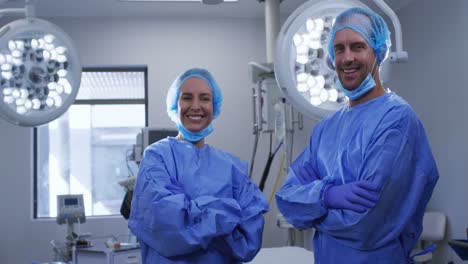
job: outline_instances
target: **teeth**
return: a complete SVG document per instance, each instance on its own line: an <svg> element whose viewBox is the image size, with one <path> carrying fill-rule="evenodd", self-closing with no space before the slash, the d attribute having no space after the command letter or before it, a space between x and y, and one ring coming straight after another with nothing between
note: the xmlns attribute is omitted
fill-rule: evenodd
<svg viewBox="0 0 468 264"><path fill-rule="evenodd" d="M343 71L346 73L352 73L358 71L356 69L352 69L348 70L344 69Z"/></svg>
<svg viewBox="0 0 468 264"><path fill-rule="evenodd" d="M195 120L199 120L203 117L199 116L188 116L189 119Z"/></svg>

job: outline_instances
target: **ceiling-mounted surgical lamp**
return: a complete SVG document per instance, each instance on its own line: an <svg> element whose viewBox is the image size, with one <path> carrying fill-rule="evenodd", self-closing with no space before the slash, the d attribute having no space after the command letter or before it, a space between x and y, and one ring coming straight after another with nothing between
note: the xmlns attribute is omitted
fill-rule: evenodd
<svg viewBox="0 0 468 264"><path fill-rule="evenodd" d="M57 118L65 112L74 101L78 92L81 76L81 67L77 53L69 36L55 25L44 20L33 18L33 8L30 1L26 1L26 8L6 9L0 10L0 16L7 14L25 14L27 18L14 21L0 28L0 116L14 124L24 126L37 126L45 124Z"/></svg>
<svg viewBox="0 0 468 264"><path fill-rule="evenodd" d="M336 87L337 75L329 60L327 48L329 34L336 16L343 11L352 7L367 7L363 3L357 0L310 0L302 5L291 14L283 25L278 36L276 48L275 67L276 78L280 88L290 102L294 106L301 112L314 119L320 119L341 108L348 100L344 94ZM397 17L391 8L382 0L373 0L391 19L395 30L396 52L390 52L389 58L391 62L402 62L407 60L407 53L402 50L401 27Z"/></svg>

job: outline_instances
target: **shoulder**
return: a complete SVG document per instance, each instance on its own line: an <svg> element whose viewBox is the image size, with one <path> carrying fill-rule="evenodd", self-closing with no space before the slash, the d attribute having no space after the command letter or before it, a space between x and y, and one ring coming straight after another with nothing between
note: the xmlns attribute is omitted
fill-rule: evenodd
<svg viewBox="0 0 468 264"><path fill-rule="evenodd" d="M412 138L415 140L425 134L424 129L416 113L410 105L406 101L396 94L392 93L373 113L376 120L375 127L371 129L374 130L374 135L377 136L384 134L391 131L397 131L408 139ZM368 122L369 126L373 122Z"/></svg>
<svg viewBox="0 0 468 264"><path fill-rule="evenodd" d="M345 105L336 111L336 112L332 113L318 121L314 126L314 131L320 132L324 129L331 127L338 124L342 122L343 119L346 119L346 116L349 110L349 106Z"/></svg>
<svg viewBox="0 0 468 264"><path fill-rule="evenodd" d="M340 126L342 118L343 113L343 109L341 109L329 115L320 120L319 120L314 124L313 125L311 129L312 131L310 135L310 140L318 140L323 136L321 135L325 135L330 131L336 130L336 126Z"/></svg>
<svg viewBox="0 0 468 264"><path fill-rule="evenodd" d="M416 113L410 105L402 98L394 93L392 93L387 99L383 106L383 113L382 120L394 124L404 127L415 125L420 123L419 119Z"/></svg>
<svg viewBox="0 0 468 264"><path fill-rule="evenodd" d="M169 137L160 140L148 146L144 151L144 155L149 155L163 153L170 149L172 144L175 144L172 142L170 142L174 139Z"/></svg>
<svg viewBox="0 0 468 264"><path fill-rule="evenodd" d="M172 147L174 143L175 139L173 138L167 137L169 138L162 139L150 145L144 150L142 160L140 166L140 167L146 164L152 164L155 162L164 162L165 158L173 156L168 154L172 152Z"/></svg>
<svg viewBox="0 0 468 264"><path fill-rule="evenodd" d="M209 146L210 150L212 153L212 154L216 155L226 161L230 163L235 167L236 167L242 171L247 169L248 164L247 163L247 162L241 159L237 156L231 153L224 150L219 149L212 146Z"/></svg>

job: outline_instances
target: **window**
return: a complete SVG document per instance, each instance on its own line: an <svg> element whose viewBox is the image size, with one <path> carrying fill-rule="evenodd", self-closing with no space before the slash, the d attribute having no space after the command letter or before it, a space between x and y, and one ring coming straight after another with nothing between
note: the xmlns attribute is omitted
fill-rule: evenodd
<svg viewBox="0 0 468 264"><path fill-rule="evenodd" d="M137 67L135 68L87 68L83 69L80 88L75 102L64 115L48 124L34 129L34 214L36 218L56 217L57 195L64 194L83 194L86 216L120 215L120 208L125 189L117 183L137 172L137 166L132 162L128 161L133 145L136 141L136 136L147 123L147 67Z"/></svg>

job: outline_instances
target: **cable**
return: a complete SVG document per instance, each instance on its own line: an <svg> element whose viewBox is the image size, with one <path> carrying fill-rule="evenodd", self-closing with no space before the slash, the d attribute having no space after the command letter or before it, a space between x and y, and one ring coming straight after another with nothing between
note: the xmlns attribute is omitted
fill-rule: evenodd
<svg viewBox="0 0 468 264"><path fill-rule="evenodd" d="M255 137L254 143L254 147L251 160L249 173L249 177L252 177L253 170L255 158L257 150L258 143L259 139L260 136L258 132L256 132Z"/></svg>
<svg viewBox="0 0 468 264"><path fill-rule="evenodd" d="M271 143L270 146L270 151L268 159L259 185L259 189L262 191L263 191L269 172L272 162L276 153L282 145L283 143L283 141L282 140L275 149L273 153L271 153ZM271 142L272 136L271 138L270 136L270 144Z"/></svg>
<svg viewBox="0 0 468 264"><path fill-rule="evenodd" d="M277 155L276 154L279 149L283 144L283 139L277 146L273 152L273 155Z"/></svg>
<svg viewBox="0 0 468 264"><path fill-rule="evenodd" d="M283 152L282 158L279 170L276 178L275 181L271 194L269 200L269 205L270 207L273 199L274 194L276 191L279 181L283 167L285 160L286 156L286 152Z"/></svg>
<svg viewBox="0 0 468 264"><path fill-rule="evenodd" d="M125 162L126 160L126 166L130 175L130 176L134 176L134 174L129 164L129 154L127 154L133 150L131 149L129 149L127 150L125 156L126 154Z"/></svg>
<svg viewBox="0 0 468 264"><path fill-rule="evenodd" d="M272 151L272 143L273 137L272 133L270 133L269 144L269 155L271 155Z"/></svg>

